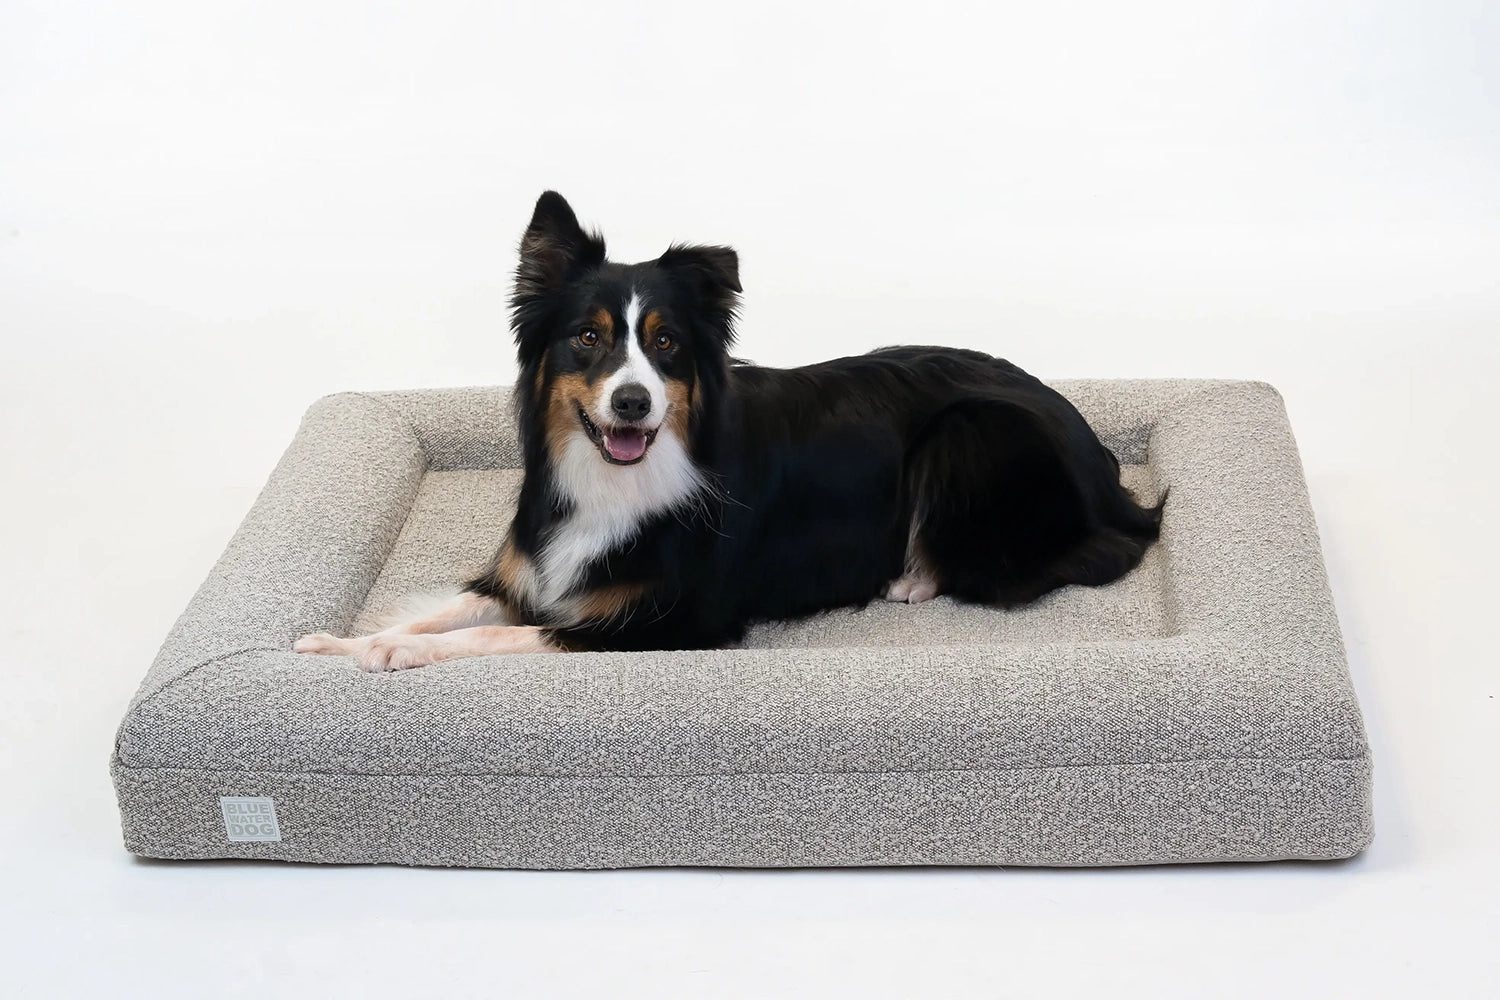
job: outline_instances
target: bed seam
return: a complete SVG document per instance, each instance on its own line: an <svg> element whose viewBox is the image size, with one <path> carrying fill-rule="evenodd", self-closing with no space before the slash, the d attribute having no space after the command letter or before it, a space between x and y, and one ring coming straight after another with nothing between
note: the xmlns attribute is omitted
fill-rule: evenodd
<svg viewBox="0 0 1500 1000"><path fill-rule="evenodd" d="M1028 772L1077 770L1089 768L1148 768L1192 764L1237 764L1241 763L1290 764L1308 763L1321 764L1368 763L1371 758L1367 754L1351 757L1312 756L1308 757L1219 757L1149 761L1101 762L1073 764L1023 765L1008 767L854 769L815 771L782 770L776 771L706 771L639 774L609 773L554 774L523 772L445 772L437 773L403 772L295 771L281 771L170 766L136 766L116 760L118 769L136 772L194 772L207 775L241 774L287 778L406 778L437 779L470 778L527 778L559 781L602 780L628 781L695 778L781 777L834 777L854 775L915 775Z"/></svg>
<svg viewBox="0 0 1500 1000"><path fill-rule="evenodd" d="M120 761L120 745L128 725L138 712L178 685L189 676L212 663L249 652L264 651L276 651L275 647L257 645L239 648L220 653L198 662L164 683L145 697L131 703L116 732L113 749L113 757L116 762Z"/></svg>
<svg viewBox="0 0 1500 1000"><path fill-rule="evenodd" d="M280 651L278 647L255 645L238 648L217 654L194 664L163 684L133 706L126 718L152 702L186 678L204 667L221 660L246 653L262 651L269 652Z"/></svg>
<svg viewBox="0 0 1500 1000"><path fill-rule="evenodd" d="M425 441L409 417L394 405L376 393L354 390L351 394L371 402L390 413L407 432L418 445L424 460L424 465L430 468L432 463L431 456Z"/></svg>

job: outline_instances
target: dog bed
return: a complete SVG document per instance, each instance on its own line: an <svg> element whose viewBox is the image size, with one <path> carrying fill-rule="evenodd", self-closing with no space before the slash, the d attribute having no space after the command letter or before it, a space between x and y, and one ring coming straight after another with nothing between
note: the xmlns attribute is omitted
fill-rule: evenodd
<svg viewBox="0 0 1500 1000"><path fill-rule="evenodd" d="M338 394L317 401L224 554L175 625L123 718L111 762L127 849L141 856L539 868L648 866L1065 865L1344 858L1371 840L1370 759L1296 449L1279 395L1264 383L1179 380L1058 382L1121 460L1124 481L1147 501L1171 487L1160 541L1137 570L1108 588L1067 588L1019 611L967 606L942 598L920 605L875 604L757 628L735 649L476 657L390 674L363 673L353 658L293 654L292 641L307 632L353 633L405 593L455 586L501 541L522 475L507 391L493 388Z"/></svg>

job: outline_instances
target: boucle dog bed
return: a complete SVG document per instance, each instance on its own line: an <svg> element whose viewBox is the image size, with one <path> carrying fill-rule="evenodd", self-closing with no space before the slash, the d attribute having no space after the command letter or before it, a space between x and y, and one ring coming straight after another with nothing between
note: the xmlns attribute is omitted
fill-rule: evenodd
<svg viewBox="0 0 1500 1000"><path fill-rule="evenodd" d="M959 605L945 598L917 606L881 604L756 628L738 648L704 651L480 657L390 674L364 674L352 658L293 654L294 638L321 629L347 635L406 592L452 586L484 561L503 536L521 475L506 393L494 388L333 395L317 402L221 559L172 630L122 721L111 763L128 850L158 858L238 858L537 868L663 865L1086 865L1350 857L1371 840L1370 762L1296 449L1279 396L1266 384L1198 381L1078 381L1059 383L1122 461L1124 480L1146 498L1171 488L1161 539L1134 573L1105 589L1068 588L1018 612Z"/></svg>

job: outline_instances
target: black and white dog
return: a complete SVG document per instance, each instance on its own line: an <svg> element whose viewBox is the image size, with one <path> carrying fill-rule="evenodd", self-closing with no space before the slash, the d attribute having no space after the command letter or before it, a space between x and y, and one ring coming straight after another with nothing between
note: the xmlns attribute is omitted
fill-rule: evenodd
<svg viewBox="0 0 1500 1000"><path fill-rule="evenodd" d="M1119 482L1119 464L1068 400L1010 363L972 350L901 346L795 369L762 368L729 357L740 285L736 252L724 246L674 246L656 260L630 265L607 261L602 237L584 231L564 198L549 191L541 196L521 245L512 316L521 373L514 395L524 456L524 480L510 533L488 566L448 602L427 615L361 638L308 635L294 646L300 652L357 655L367 669L400 669L462 656L555 651L702 648L737 641L749 624L884 599L916 603L944 593L968 602L1014 607L1067 584L1109 584L1133 568L1157 536L1162 505L1143 509Z"/></svg>

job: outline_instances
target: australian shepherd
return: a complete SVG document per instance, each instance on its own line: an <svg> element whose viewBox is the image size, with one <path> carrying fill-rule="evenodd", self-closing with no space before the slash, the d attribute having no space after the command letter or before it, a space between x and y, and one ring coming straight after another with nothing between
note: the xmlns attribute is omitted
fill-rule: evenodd
<svg viewBox="0 0 1500 1000"><path fill-rule="evenodd" d="M401 669L466 656L589 650L654 650L716 647L739 640L749 624L884 599L915 604L940 596L1010 608L1066 585L1107 585L1135 567L1158 534L1162 506L1142 507L1120 483L1118 461L1066 398L1008 362L979 352L937 347L897 347L793 369L759 367L730 357L740 288L737 253L728 247L675 245L655 260L630 265L607 261L602 236L585 231L562 196L550 191L540 197L521 244L511 317L521 373L514 392L525 473L510 532L487 566L440 607L374 634L346 639L318 633L297 641L299 652L356 655L367 670Z"/></svg>

